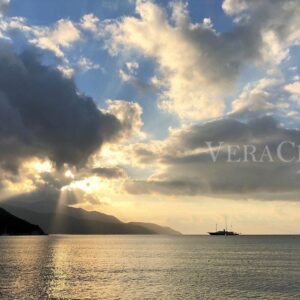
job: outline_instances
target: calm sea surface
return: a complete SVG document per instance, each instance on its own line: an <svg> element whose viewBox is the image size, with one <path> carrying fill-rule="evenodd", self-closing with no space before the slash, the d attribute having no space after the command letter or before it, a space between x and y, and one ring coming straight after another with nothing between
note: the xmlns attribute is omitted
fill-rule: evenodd
<svg viewBox="0 0 300 300"><path fill-rule="evenodd" d="M0 300L19 299L23 300L40 299L183 299L300 299L300 236L249 236L227 237L189 236L172 237L163 236L61 236L35 237L0 237Z"/></svg>

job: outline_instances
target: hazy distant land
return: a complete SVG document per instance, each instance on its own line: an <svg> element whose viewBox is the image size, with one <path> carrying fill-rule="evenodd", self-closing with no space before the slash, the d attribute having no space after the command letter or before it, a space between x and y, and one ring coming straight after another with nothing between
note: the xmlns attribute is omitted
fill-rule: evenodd
<svg viewBox="0 0 300 300"><path fill-rule="evenodd" d="M113 216L94 211L88 211L78 208L63 206L57 212L56 203L50 201L48 202L41 200L29 202L16 198L1 205L5 209L0 210L5 214L5 210L12 214L9 223L2 225L2 234L5 233L5 227L10 228L15 220L16 226L20 229L19 233L30 234L30 230L26 229L31 224L37 224L36 228L41 228L40 231L49 234L160 234L177 235L181 233L170 228L161 226L156 224L140 222L132 222L126 223ZM7 234L15 234L13 230ZM24 230L22 228L23 224Z"/></svg>

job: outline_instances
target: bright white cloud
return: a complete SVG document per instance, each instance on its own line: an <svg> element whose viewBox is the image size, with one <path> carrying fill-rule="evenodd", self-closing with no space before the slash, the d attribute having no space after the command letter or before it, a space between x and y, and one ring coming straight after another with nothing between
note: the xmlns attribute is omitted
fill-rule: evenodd
<svg viewBox="0 0 300 300"><path fill-rule="evenodd" d="M223 10L229 15L233 15L238 14L242 12L248 8L248 4L246 0L224 0L222 6Z"/></svg>
<svg viewBox="0 0 300 300"><path fill-rule="evenodd" d="M52 51L57 57L62 58L65 56L64 49L70 48L76 41L80 40L81 36L80 32L75 24L71 21L66 19L62 19L58 21L53 25L48 27L46 26L42 26L28 25L27 20L22 17L14 17L10 18L7 18L1 21L0 26L1 34L7 38L10 38L12 32L19 31L27 38L28 42L33 44L40 48L47 50Z"/></svg>
<svg viewBox="0 0 300 300"><path fill-rule="evenodd" d="M97 17L93 14L86 14L88 15L84 15L81 19L81 23L80 24L83 29L93 32L96 32L98 28L98 25L100 21L98 17Z"/></svg>
<svg viewBox="0 0 300 300"><path fill-rule="evenodd" d="M282 94L282 90L283 80L280 78L264 78L252 83L248 83L243 89L240 94L232 103L232 114L242 115L246 113L263 114L273 111L278 108L283 108L283 103L288 104L287 100Z"/></svg>
<svg viewBox="0 0 300 300"><path fill-rule="evenodd" d="M285 90L289 92L289 93L296 94L300 94L300 81L295 81L297 82L294 82L285 86Z"/></svg>
<svg viewBox="0 0 300 300"><path fill-rule="evenodd" d="M43 49L47 49L54 52L58 57L63 57L64 55L62 48L69 48L72 44L80 39L80 32L70 20L65 20L61 19L55 24L53 28L48 28L41 31L36 38L31 41L38 46Z"/></svg>
<svg viewBox="0 0 300 300"><path fill-rule="evenodd" d="M188 24L184 24L184 19L188 19L184 6L173 5L173 16L177 25L176 27L172 27L168 22L168 18L164 11L156 5L150 2L143 2L139 1L137 4L137 11L141 19L131 17L125 18L119 26L108 28L112 31L113 37L113 44L110 46L112 51L117 50L118 45L140 49L147 56L157 59L160 65L160 80L166 88L161 96L160 102L160 106L169 111L176 112L185 117L203 118L209 109L209 115L216 116L221 114L223 110L223 106L221 102L217 100L218 91L206 80L204 67L200 66L198 49L189 40L188 36L190 32L198 31L204 34L212 34L208 28L200 25L197 29L190 28ZM202 105L206 105L206 112L201 112ZM209 102L212 96L216 99L213 104ZM204 85L208 86L205 92L202 90ZM228 84L222 81L223 87Z"/></svg>
<svg viewBox="0 0 300 300"><path fill-rule="evenodd" d="M69 78L73 77L75 70L72 68L66 65L60 65L56 68L66 77Z"/></svg>
<svg viewBox="0 0 300 300"><path fill-rule="evenodd" d="M273 4L270 0L248 2L241 0L225 0L223 4L223 8L227 14L238 16L231 32L219 33L215 31L210 19L206 18L200 23L192 23L188 15L187 6L181 2L175 2L171 5L172 13L170 17L164 9L151 1L137 1L136 6L137 17L124 17L121 21L109 23L105 28L111 35L108 45L110 52L114 54L130 49L138 50L146 56L157 61L159 66L159 72L155 77L160 83L161 92L159 104L161 108L179 115L182 119L197 120L219 117L225 112L225 97L231 94L242 67L250 63L257 67L264 68L266 72L275 73L277 67L289 54L289 47L299 42L300 32L296 29L300 26L298 17L300 10L297 1L291 1L287 4L283 1L278 1ZM128 79L126 75L121 77Z"/></svg>

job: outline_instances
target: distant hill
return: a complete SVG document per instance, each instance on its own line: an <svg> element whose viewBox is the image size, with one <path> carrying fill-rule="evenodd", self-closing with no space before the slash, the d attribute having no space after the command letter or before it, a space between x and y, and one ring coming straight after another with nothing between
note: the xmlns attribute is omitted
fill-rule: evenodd
<svg viewBox="0 0 300 300"><path fill-rule="evenodd" d="M18 217L30 222L37 224L47 233L52 234L173 234L180 234L180 233L167 227L163 227L155 224L136 222L125 223L113 216L94 211L88 211L78 208L63 206L57 212L55 206L50 204L44 205L42 200L33 202L23 201L18 201L14 198L13 201L8 201L3 203L2 206L10 212Z"/></svg>
<svg viewBox="0 0 300 300"><path fill-rule="evenodd" d="M42 231L39 226L29 223L13 215L2 208L0 208L0 235L44 235L43 229Z"/></svg>
<svg viewBox="0 0 300 300"><path fill-rule="evenodd" d="M129 224L139 226L141 226L148 229L149 230L155 232L156 234L169 235L181 235L181 233L180 232L173 229L169 227L166 227L158 225L153 223L135 222L131 222L127 224Z"/></svg>

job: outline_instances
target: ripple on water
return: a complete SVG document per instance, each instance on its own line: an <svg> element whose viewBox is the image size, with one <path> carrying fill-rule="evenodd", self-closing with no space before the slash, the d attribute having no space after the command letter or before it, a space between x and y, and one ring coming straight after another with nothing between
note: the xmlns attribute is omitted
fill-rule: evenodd
<svg viewBox="0 0 300 300"><path fill-rule="evenodd" d="M218 237L200 236L52 236L44 237L0 237L0 299L150 299L300 299L300 237L286 236L265 237L261 236Z"/></svg>

